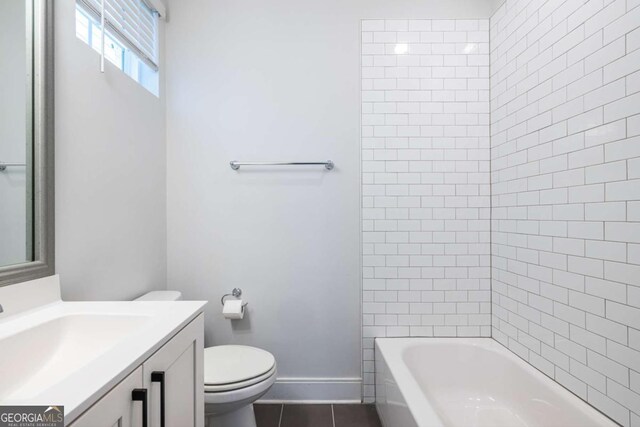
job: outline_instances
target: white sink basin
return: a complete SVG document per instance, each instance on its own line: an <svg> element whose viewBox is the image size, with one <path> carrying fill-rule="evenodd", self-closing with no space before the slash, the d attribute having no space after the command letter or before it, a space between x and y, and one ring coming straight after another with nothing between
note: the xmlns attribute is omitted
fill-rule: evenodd
<svg viewBox="0 0 640 427"><path fill-rule="evenodd" d="M182 301L68 302L61 301L58 276L45 278L10 286L0 287L0 302L5 310L0 315L0 405L63 405L65 414L65 425L69 424L123 379L202 312L205 302Z"/></svg>
<svg viewBox="0 0 640 427"><path fill-rule="evenodd" d="M53 319L0 339L0 379L0 400L26 399L35 397L45 389L57 383L88 364L123 340L150 319L149 316L134 315L73 314Z"/></svg>

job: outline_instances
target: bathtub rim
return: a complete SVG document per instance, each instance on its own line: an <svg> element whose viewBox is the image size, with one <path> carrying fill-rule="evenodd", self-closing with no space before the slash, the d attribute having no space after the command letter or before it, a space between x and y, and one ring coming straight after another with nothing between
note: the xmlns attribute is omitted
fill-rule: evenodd
<svg viewBox="0 0 640 427"><path fill-rule="evenodd" d="M539 377L544 383L564 397L575 401L577 406L590 417L604 425L616 427L620 425L577 395L514 353L492 337L379 337L374 340L375 353L374 358L379 353L395 381L402 396L407 404L408 409L418 426L441 427L447 427L434 408L408 367L404 359L404 352L410 347L418 345L429 345L442 343L473 346L482 348L508 358L521 367L528 373ZM376 395L376 407L378 403ZM438 424L434 424L437 420Z"/></svg>

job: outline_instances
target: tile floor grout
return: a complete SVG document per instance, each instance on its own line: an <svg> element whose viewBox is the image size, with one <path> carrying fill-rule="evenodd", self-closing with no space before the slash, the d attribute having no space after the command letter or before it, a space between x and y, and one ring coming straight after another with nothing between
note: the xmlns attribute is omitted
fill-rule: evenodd
<svg viewBox="0 0 640 427"><path fill-rule="evenodd" d="M281 427L283 415L284 408L284 404L281 404L281 408L279 420L278 425L278 427Z"/></svg>
<svg viewBox="0 0 640 427"><path fill-rule="evenodd" d="M335 420L334 405L332 404L331 403L332 420L333 427L336 427Z"/></svg>

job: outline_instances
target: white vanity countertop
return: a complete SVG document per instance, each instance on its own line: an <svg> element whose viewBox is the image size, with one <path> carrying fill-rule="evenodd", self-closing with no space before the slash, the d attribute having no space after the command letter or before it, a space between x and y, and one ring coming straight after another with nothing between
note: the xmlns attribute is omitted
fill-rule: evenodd
<svg viewBox="0 0 640 427"><path fill-rule="evenodd" d="M180 301L64 302L59 300L36 306L24 307L24 311L5 313L0 319L0 405L64 405L65 415L65 424L69 424L142 363L203 311L206 301ZM7 307L11 305L5 295L0 287L0 303ZM56 277L53 283L45 285L59 285Z"/></svg>

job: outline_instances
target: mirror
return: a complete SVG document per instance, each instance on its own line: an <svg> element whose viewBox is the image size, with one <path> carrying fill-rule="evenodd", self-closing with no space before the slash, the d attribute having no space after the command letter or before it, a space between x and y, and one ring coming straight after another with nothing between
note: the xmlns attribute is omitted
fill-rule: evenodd
<svg viewBox="0 0 640 427"><path fill-rule="evenodd" d="M0 201L0 260L0 266L12 265L33 261L33 230L31 178L32 163L29 155L32 149L32 139L31 94L32 84L31 61L31 23L27 21L28 6L24 0L3 0L0 4L0 91L3 95L0 99Z"/></svg>
<svg viewBox="0 0 640 427"><path fill-rule="evenodd" d="M1 0L0 5L0 286L53 274L53 87L52 0Z"/></svg>

